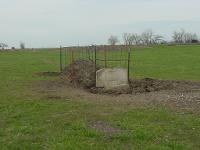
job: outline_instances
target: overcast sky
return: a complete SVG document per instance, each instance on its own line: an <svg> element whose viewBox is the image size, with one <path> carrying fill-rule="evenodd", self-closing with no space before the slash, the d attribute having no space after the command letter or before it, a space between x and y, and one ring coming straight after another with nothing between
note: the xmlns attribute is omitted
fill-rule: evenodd
<svg viewBox="0 0 200 150"><path fill-rule="evenodd" d="M156 33L163 35L169 40L173 31L182 28L188 31L198 33L200 36L200 0L0 0L0 42L6 43L10 46L19 46L19 42L22 41L26 43L27 47L53 47L73 45L104 44L106 43L109 35L116 35L121 37L123 32L134 32L139 33L147 29L151 29Z"/></svg>

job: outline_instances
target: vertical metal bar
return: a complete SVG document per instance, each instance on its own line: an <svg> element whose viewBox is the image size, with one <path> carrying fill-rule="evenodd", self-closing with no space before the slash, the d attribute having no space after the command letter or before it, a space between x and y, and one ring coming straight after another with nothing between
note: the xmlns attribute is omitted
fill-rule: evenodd
<svg viewBox="0 0 200 150"><path fill-rule="evenodd" d="M89 47L87 47L88 51L88 56L89 60L91 60L90 57L90 51Z"/></svg>
<svg viewBox="0 0 200 150"><path fill-rule="evenodd" d="M95 53L94 46L91 47L92 53L92 58L95 63Z"/></svg>
<svg viewBox="0 0 200 150"><path fill-rule="evenodd" d="M84 47L85 54L85 58L83 59L88 60L87 49L88 48Z"/></svg>
<svg viewBox="0 0 200 150"><path fill-rule="evenodd" d="M62 72L62 47L60 45L60 72Z"/></svg>
<svg viewBox="0 0 200 150"><path fill-rule="evenodd" d="M70 65L72 62L72 49L71 47L69 52L71 53L69 53L70 57Z"/></svg>
<svg viewBox="0 0 200 150"><path fill-rule="evenodd" d="M94 72L95 82L95 87L96 85L96 72L97 58L97 51L96 53L97 49L95 45L94 50L94 55L95 59L94 57L95 62L94 67L94 71L95 73Z"/></svg>
<svg viewBox="0 0 200 150"><path fill-rule="evenodd" d="M74 61L74 48L72 51L72 64Z"/></svg>
<svg viewBox="0 0 200 150"><path fill-rule="evenodd" d="M122 47L120 47L121 56L119 57L121 57L120 60L121 58L120 63L120 67L123 67L124 63L122 61L123 57L122 56Z"/></svg>
<svg viewBox="0 0 200 150"><path fill-rule="evenodd" d="M81 58L80 59L84 60L84 52L83 48L79 48L81 54Z"/></svg>
<svg viewBox="0 0 200 150"><path fill-rule="evenodd" d="M128 81L130 84L130 60L131 52L131 48L129 46L128 51Z"/></svg>
<svg viewBox="0 0 200 150"><path fill-rule="evenodd" d="M107 50L103 45L104 51L104 58L105 64L105 68L107 68Z"/></svg>
<svg viewBox="0 0 200 150"><path fill-rule="evenodd" d="M66 54L67 56L66 49L65 47L65 65L64 69L67 65L67 59Z"/></svg>

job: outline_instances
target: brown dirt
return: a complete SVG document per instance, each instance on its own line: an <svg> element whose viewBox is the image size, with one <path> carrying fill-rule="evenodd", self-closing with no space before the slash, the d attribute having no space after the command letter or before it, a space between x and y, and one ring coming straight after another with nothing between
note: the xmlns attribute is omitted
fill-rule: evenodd
<svg viewBox="0 0 200 150"><path fill-rule="evenodd" d="M130 80L130 87L126 89L122 89L108 90L96 88L94 87L95 83L95 77L94 64L92 61L78 60L73 63L65 69L65 71L61 73L55 72L49 72L37 73L37 75L44 76L58 76L61 78L53 81L42 81L33 84L33 90L37 95L39 94L47 99L51 100L74 99L84 100L95 103L99 105L110 106L126 110L127 107L140 106L159 106L161 105L169 107L182 112L188 111L193 112L200 114L200 82L184 81L170 81L158 80L147 78L140 80ZM108 128L102 123L97 122L96 127L103 128Z"/></svg>
<svg viewBox="0 0 200 150"><path fill-rule="evenodd" d="M111 94L115 95L124 94L131 94L133 95L141 93L146 93L160 91L170 90L181 91L186 91L191 89L189 88L195 89L199 89L200 85L200 83L188 81L177 81L163 80L159 80L148 78L144 78L146 79L138 80L131 80L129 85L131 86L128 88L108 90L106 90L102 88L94 88L94 87L89 90L91 93L100 94Z"/></svg>
<svg viewBox="0 0 200 150"><path fill-rule="evenodd" d="M155 90L151 92L141 92L129 94L122 94L118 95L108 94L96 94L89 92L83 88L74 88L69 82L61 80L56 80L52 81L39 81L32 86L32 90L37 96L40 95L44 98L51 100L60 100L67 99L85 101L95 103L100 106L106 106L104 107L111 106L117 109L121 109L121 111L126 110L127 107L139 107L162 106L166 106L180 112L192 112L200 114L200 82L184 81L163 81L165 86L169 84L174 88L169 88L170 86L165 89L161 88L163 90L157 91ZM159 81L159 85L163 82ZM102 114L101 110L96 110L101 112ZM145 88L146 90L146 85Z"/></svg>
<svg viewBox="0 0 200 150"><path fill-rule="evenodd" d="M73 84L79 86L86 88L90 88L95 86L95 68L94 63L93 61L85 60L77 60L72 63L67 67L65 68L63 73L62 74L62 78L65 80L67 80Z"/></svg>
<svg viewBox="0 0 200 150"><path fill-rule="evenodd" d="M191 89L195 90L199 90L200 84L200 82L185 81L167 80L158 80L150 78L146 78L139 80L131 80L129 84L129 88L108 90L102 88L98 88L94 87L95 84L93 67L92 62L86 61L76 61L63 72L62 73L58 72L43 72L37 73L34 75L49 77L60 77L60 81L63 83L67 84L74 87L75 88L84 88L90 92L94 94L109 94L113 95L126 94L133 94L133 95L141 93L147 93L152 92L169 90L182 91L187 91ZM83 64L84 66L88 66L87 69L79 69L80 64ZM70 77L72 72L74 72L74 77Z"/></svg>

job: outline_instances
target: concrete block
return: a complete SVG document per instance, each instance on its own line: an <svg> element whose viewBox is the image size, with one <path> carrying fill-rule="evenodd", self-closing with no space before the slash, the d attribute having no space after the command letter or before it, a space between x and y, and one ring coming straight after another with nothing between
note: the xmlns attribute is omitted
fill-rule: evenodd
<svg viewBox="0 0 200 150"><path fill-rule="evenodd" d="M128 73L127 69L121 68L113 68L111 69L107 68L103 68L105 69L101 69L96 72L96 87L108 89L120 88L120 87L124 88L122 87L126 87L130 86L128 84Z"/></svg>

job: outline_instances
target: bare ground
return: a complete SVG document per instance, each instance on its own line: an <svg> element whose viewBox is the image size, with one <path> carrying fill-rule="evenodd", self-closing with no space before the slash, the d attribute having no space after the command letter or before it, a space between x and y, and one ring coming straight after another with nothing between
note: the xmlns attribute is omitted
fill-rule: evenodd
<svg viewBox="0 0 200 150"><path fill-rule="evenodd" d="M163 87L159 89L154 89L150 91L149 90L145 90L137 92L133 92L128 94L118 93L96 93L92 93L89 91L82 88L78 88L73 86L69 82L58 79L59 80L47 81L38 81L35 83L33 83L32 89L33 93L38 94L45 98L53 100L68 99L85 101L97 104L102 106L106 106L110 105L115 106L116 109L120 108L121 109L128 107L140 107L161 106L165 106L174 110L182 113L186 112L190 112L200 114L200 82L182 81L157 81L160 83L154 83L150 80L152 86L144 86L146 88L150 88L159 86ZM137 85L144 85L144 80L137 80L132 83ZM161 86L161 83L164 83L165 86ZM136 86L137 88L138 90L138 86Z"/></svg>

